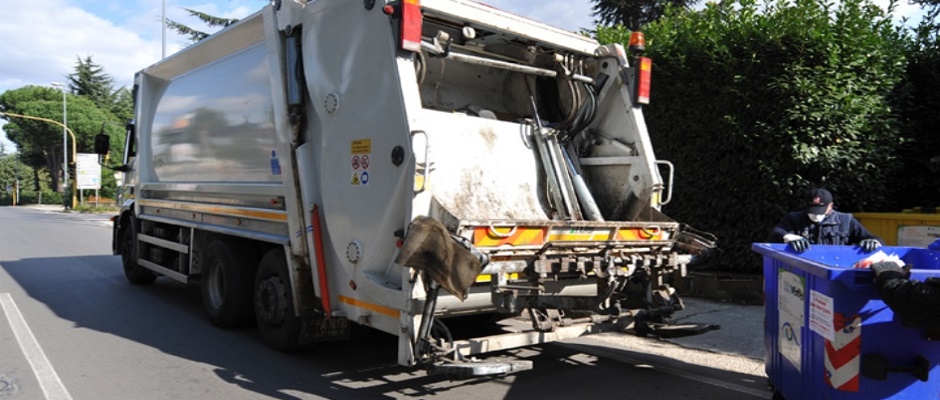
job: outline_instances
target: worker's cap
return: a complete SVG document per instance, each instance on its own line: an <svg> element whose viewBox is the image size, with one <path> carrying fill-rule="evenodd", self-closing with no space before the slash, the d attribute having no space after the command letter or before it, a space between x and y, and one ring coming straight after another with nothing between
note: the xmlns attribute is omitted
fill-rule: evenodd
<svg viewBox="0 0 940 400"><path fill-rule="evenodd" d="M805 206L805 212L812 214L825 214L828 207L833 201L832 195L827 189L818 188L810 191L807 195Z"/></svg>

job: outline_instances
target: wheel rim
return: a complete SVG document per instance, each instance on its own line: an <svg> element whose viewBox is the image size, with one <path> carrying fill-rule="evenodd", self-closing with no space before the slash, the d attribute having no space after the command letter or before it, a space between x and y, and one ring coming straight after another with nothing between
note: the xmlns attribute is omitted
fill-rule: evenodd
<svg viewBox="0 0 940 400"><path fill-rule="evenodd" d="M279 326L283 324L285 316L287 312L287 300L286 289L281 279L276 276L273 276L260 282L258 290L258 316L260 320L270 325Z"/></svg>

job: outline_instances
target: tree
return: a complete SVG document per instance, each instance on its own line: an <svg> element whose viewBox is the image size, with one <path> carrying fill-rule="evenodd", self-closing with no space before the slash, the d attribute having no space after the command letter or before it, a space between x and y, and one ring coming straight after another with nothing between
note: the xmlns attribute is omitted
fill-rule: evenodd
<svg viewBox="0 0 940 400"><path fill-rule="evenodd" d="M84 60L79 59L75 68L75 73L68 75L70 93L75 95L84 96L93 101L96 106L113 114L118 122L125 122L133 118L133 100L131 91L124 87L115 90L113 85L114 79L105 72L103 68L93 62L91 56L87 56Z"/></svg>
<svg viewBox="0 0 940 400"><path fill-rule="evenodd" d="M7 124L3 127L10 141L16 144L21 154L20 159L32 168L47 170L51 181L50 187L57 191L61 190L59 183L61 178L63 130L61 126L41 121L6 116ZM61 92L48 87L30 85L19 89L9 90L0 95L0 111L58 121L63 121ZM68 110L68 127L76 135L77 152L91 152L93 145L93 136L99 132L104 123L114 121L115 117L109 111L100 109L90 100L82 96L68 94L66 99ZM72 145L70 137L67 148L71 151Z"/></svg>
<svg viewBox="0 0 940 400"><path fill-rule="evenodd" d="M126 123L134 118L134 104L133 93L124 87L123 87L114 92L114 102L112 107L110 110L118 122Z"/></svg>
<svg viewBox="0 0 940 400"><path fill-rule="evenodd" d="M167 19L166 22L167 27L176 31L181 35L189 37L189 40L194 43L199 41L209 36L211 34L203 32L181 23ZM195 10L184 8L190 15L195 17L210 27L217 27L224 28L238 21L238 19L223 18L214 16Z"/></svg>
<svg viewBox="0 0 940 400"><path fill-rule="evenodd" d="M654 90L652 103L644 109L658 157L675 163L675 196L665 212L677 220L718 235L721 251L708 266L750 272L760 267L749 247L752 242L764 242L770 229L785 212L799 208L802 194L813 185L831 188L842 212L892 210L896 175L900 167L899 150L906 141L893 94L904 76L906 38L884 11L868 0L843 0L836 6L817 0L774 0L761 6L757 0L729 0L709 4L701 11L673 12L644 27L648 54L653 58ZM630 33L622 29L606 28L597 30L600 40L624 42Z"/></svg>
<svg viewBox="0 0 940 400"><path fill-rule="evenodd" d="M682 9L687 9L697 4L699 0L595 0L595 4L592 8L593 14L597 18L596 23L609 26L620 25L630 30L638 30L646 24L661 18L664 14L667 6L672 6Z"/></svg>
<svg viewBox="0 0 940 400"><path fill-rule="evenodd" d="M937 183L937 177L940 172L940 138L936 127L940 126L940 116L937 112L940 107L940 41L936 24L931 20L924 20L914 31L914 41L908 52L905 87L909 90L909 97L904 99L906 104L900 109L904 120L911 123L905 128L905 134L910 140L901 151L904 168L897 180L897 193L905 193L899 200L899 209L918 207L940 207L940 187Z"/></svg>
<svg viewBox="0 0 940 400"><path fill-rule="evenodd" d="M35 191L34 188L38 187L37 183L34 178L34 174L32 169L20 160L17 154L0 154L0 199L0 204L12 204L12 193L8 194L5 190L8 186L14 187L17 182L21 195L27 191Z"/></svg>
<svg viewBox="0 0 940 400"><path fill-rule="evenodd" d="M69 91L73 94L86 97L99 107L109 109L113 106L115 99L113 84L113 78L108 75L104 72L104 68L98 65L93 62L91 56L87 56L84 60L78 58L75 68L76 72L68 75L67 78L69 82Z"/></svg>

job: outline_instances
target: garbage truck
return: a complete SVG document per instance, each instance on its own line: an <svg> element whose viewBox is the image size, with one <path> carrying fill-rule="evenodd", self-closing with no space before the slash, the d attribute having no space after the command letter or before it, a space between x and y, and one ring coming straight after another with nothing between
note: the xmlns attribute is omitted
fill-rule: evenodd
<svg viewBox="0 0 940 400"><path fill-rule="evenodd" d="M355 324L397 335L399 364L459 376L499 374L532 368L527 360L491 361L483 354L604 332L668 336L697 334L718 328L713 323L670 325L672 314L685 306L669 282L684 274L692 258L714 245L714 239L662 214L672 195L673 164L655 157L641 108L649 102L651 63L639 34L630 45L601 45L595 40L468 0L275 0L254 14L137 73L133 85L135 113L127 128L122 161L112 166L124 174L113 229L113 247L131 284L146 285L160 277L200 287L209 322L223 328L255 323L263 340L274 349L289 351L322 341L345 339ZM476 315L502 317L516 324L493 334L474 336L447 327L455 318ZM95 151L105 156L112 142L103 134L96 137Z"/></svg>

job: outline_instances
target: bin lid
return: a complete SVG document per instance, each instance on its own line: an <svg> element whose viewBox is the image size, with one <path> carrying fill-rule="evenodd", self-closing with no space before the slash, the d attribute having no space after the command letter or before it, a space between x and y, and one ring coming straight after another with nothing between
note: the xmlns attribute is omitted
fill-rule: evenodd
<svg viewBox="0 0 940 400"><path fill-rule="evenodd" d="M857 274L870 275L873 280L872 270L866 268L860 269L852 268L856 263L869 257L876 252L867 252L854 245L813 245L806 252L798 253L786 244L772 243L752 243L752 250L768 258L774 259L784 264L830 280L844 280L848 283L857 282L858 278L865 279ZM877 250L889 255L896 255L906 264L912 266L911 275L912 279L922 280L930 277L940 277L940 252L916 247L892 246L883 246Z"/></svg>

